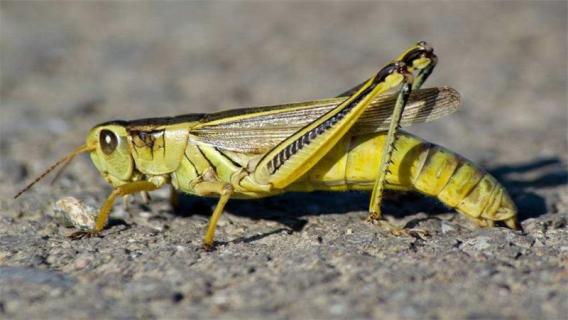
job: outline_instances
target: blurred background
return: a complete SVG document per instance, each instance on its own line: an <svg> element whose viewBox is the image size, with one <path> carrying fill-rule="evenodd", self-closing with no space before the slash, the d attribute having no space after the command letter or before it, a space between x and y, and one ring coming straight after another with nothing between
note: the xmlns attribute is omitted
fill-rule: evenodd
<svg viewBox="0 0 568 320"><path fill-rule="evenodd" d="M562 1L532 2L463 2L455 4L434 1L397 3L289 2L276 3L254 2L226 3L165 2L96 2L82 3L66 1L29 2L3 1L1 18L2 152L17 156L22 143L34 143L25 138L41 130L49 142L57 137L57 144L47 146L51 150L66 143L77 145L90 127L102 121L172 115L194 112L211 112L234 107L274 104L333 96L366 78L407 47L419 40L426 40L434 47L441 61L426 86L450 85L462 93L463 105L459 113L413 131L472 158L503 162L527 161L543 155L558 154L566 143L566 3ZM32 151L29 147L24 151L28 160Z"/></svg>
<svg viewBox="0 0 568 320"><path fill-rule="evenodd" d="M409 128L413 133L457 152L485 167L507 186L525 218L566 211L568 200L566 181L568 109L567 86L567 1L494 1L318 2L186 2L114 1L86 2L64 1L1 1L0 6L0 196L7 197L52 162L82 143L88 130L102 121L176 115L195 112L212 112L231 108L286 103L334 96L362 81L415 42L424 40L430 43L439 57L439 64L424 87L449 85L461 92L463 103L457 113L437 121ZM89 161L84 158L70 166L60 184L51 187L46 183L34 189L39 203L81 190L103 197L104 184ZM9 215L16 216L17 208L4 207Z"/></svg>

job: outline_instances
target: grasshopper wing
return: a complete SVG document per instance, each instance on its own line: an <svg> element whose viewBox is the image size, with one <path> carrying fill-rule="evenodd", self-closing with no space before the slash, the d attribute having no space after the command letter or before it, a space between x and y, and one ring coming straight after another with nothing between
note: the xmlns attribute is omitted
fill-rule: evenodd
<svg viewBox="0 0 568 320"><path fill-rule="evenodd" d="M191 129L190 133L193 139L223 149L238 152L258 154L266 152L297 131L325 114L348 97L339 97L327 99L281 105L231 110L205 115L198 124ZM419 89L412 93L403 113L401 123L403 127L418 123L427 122L446 116L456 111L460 103L460 97L457 91L448 87ZM350 131L356 135L377 132L387 130L396 98L396 94L386 94L377 97Z"/></svg>

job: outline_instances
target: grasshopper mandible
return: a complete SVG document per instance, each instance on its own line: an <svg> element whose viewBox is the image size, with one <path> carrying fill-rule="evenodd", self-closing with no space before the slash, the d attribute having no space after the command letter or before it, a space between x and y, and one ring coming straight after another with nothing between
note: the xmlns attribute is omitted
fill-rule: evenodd
<svg viewBox="0 0 568 320"><path fill-rule="evenodd" d="M448 206L464 214L481 226L493 226L499 221L511 228L517 228L516 207L505 189L490 175L459 155L400 130L400 126L437 119L455 111L459 103L459 93L447 87L420 89L438 61L433 49L424 42L418 42L367 80L336 98L291 104L234 110L211 114L190 114L173 117L105 122L91 129L84 144L56 163L19 193L17 197L59 165L65 166L78 154L87 152L98 170L113 189L100 210L95 229L87 233L74 233L75 237L97 234L104 228L116 198L138 192L149 192L170 183L177 190L194 195L219 197L202 244L208 249L212 246L217 222L229 198L257 198L275 195L288 191L325 191L372 190L368 221L380 221L383 189L411 190L435 197Z"/></svg>

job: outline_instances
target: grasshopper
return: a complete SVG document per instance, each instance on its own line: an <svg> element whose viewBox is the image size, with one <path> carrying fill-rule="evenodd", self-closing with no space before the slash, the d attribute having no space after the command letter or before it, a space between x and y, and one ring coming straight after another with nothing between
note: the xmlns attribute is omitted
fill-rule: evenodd
<svg viewBox="0 0 568 320"><path fill-rule="evenodd" d="M19 193L16 198L58 166L65 166L78 154L87 152L105 180L112 185L113 190L101 207L93 231L74 233L75 238L97 234L104 228L116 198L139 192L148 192L170 184L177 190L194 195L220 197L212 214L203 242L205 248L212 248L216 224L230 198L260 198L292 191L307 192L317 190L337 191L358 190L372 190L368 221L383 222L380 208L384 189L415 191L438 198L442 203L462 213L481 226L494 226L498 221L511 228L517 228L517 210L506 190L492 176L457 154L400 130L401 126L434 120L455 111L459 103L459 93L448 87L420 89L438 62L432 48L424 42L420 42L405 51L367 80L335 98L273 106L233 110L210 114L195 114L128 121L117 120L100 124L91 129L84 144L53 165Z"/></svg>

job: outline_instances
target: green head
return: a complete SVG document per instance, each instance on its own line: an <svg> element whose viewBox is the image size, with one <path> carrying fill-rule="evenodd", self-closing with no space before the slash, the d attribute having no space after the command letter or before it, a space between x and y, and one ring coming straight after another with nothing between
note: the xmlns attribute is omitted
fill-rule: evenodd
<svg viewBox="0 0 568 320"><path fill-rule="evenodd" d="M91 159L97 169L108 182L114 186L120 185L131 180L134 170L134 163L130 149L128 132L124 126L117 124L104 124L91 129L86 140L86 144L89 148Z"/></svg>

